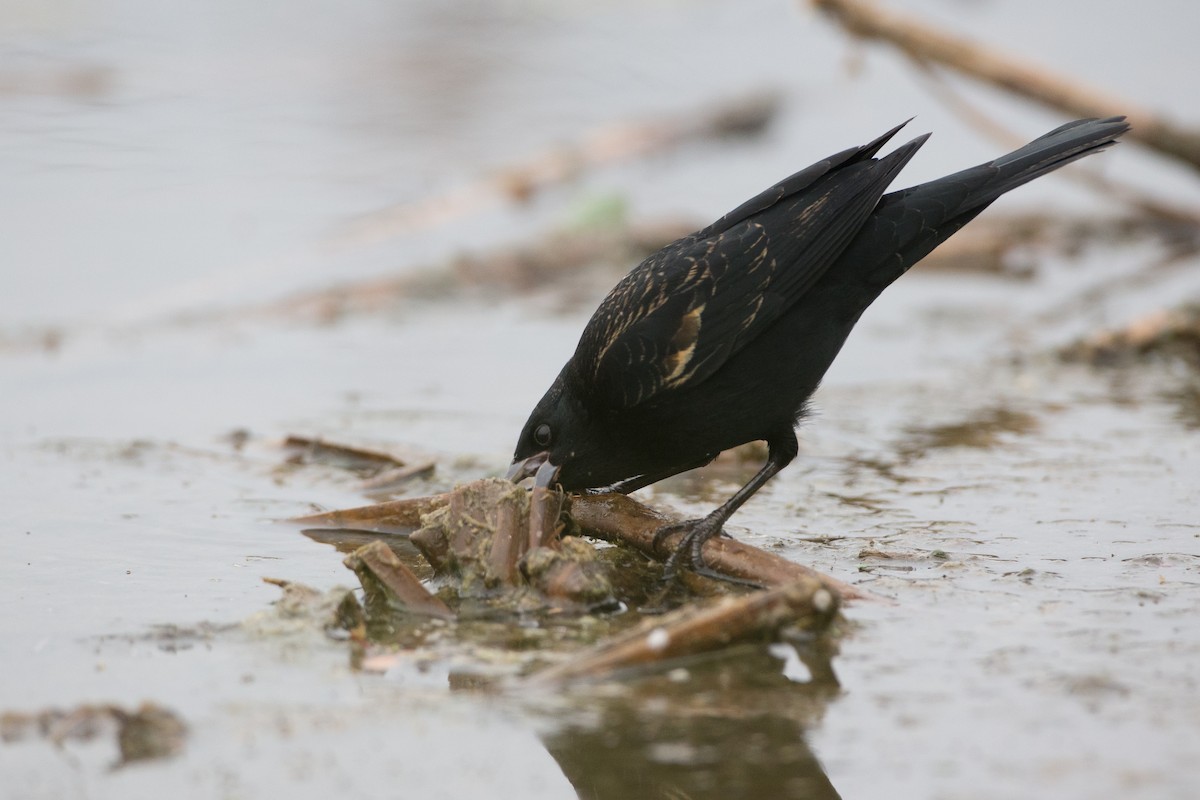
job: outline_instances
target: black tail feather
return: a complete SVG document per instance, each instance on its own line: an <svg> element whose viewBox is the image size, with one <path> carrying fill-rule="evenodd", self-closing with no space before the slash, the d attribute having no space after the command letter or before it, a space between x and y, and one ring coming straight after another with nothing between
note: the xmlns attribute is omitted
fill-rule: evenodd
<svg viewBox="0 0 1200 800"><path fill-rule="evenodd" d="M1124 116L1100 120L1094 119L1078 120L1059 127L1012 152L983 165L950 175L915 189L920 190L927 186L935 189L938 184L960 181L976 184L964 203L966 211L977 205L990 203L1003 194L1041 176L1086 156L1112 146L1120 135L1130 130Z"/></svg>
<svg viewBox="0 0 1200 800"><path fill-rule="evenodd" d="M831 270L846 280L872 286L879 292L970 221L1003 194L1074 161L1109 147L1130 127L1122 116L1105 119L1085 119L1068 123L993 161L920 185L885 195L859 235Z"/></svg>

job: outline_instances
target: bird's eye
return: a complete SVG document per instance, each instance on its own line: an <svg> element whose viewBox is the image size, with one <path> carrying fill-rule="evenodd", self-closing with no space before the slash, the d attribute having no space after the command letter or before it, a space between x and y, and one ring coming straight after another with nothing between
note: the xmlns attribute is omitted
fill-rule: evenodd
<svg viewBox="0 0 1200 800"><path fill-rule="evenodd" d="M533 437L537 445L544 447L550 444L552 436L551 428L548 424L542 423L535 429Z"/></svg>

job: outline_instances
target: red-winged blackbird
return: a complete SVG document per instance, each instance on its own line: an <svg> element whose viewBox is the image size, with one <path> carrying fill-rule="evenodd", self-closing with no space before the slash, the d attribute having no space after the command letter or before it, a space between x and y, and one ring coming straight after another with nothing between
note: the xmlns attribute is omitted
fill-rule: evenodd
<svg viewBox="0 0 1200 800"><path fill-rule="evenodd" d="M729 500L704 518L681 524L688 532L668 563L667 576L673 576L682 560L706 575L700 554L704 541L720 532L728 517L799 452L794 429L808 401L862 313L886 287L1005 192L1111 144L1129 128L1122 117L1071 122L994 161L905 190L882 193L928 137L927 133L880 159L874 155L903 125L862 147L846 150L792 175L705 228L668 245L637 266L613 288L586 326L574 353L532 413L520 434L509 476L516 481L535 473L537 485L559 483L567 491L602 488L628 492L712 461L719 452L753 440L766 440L770 454L764 467Z"/></svg>

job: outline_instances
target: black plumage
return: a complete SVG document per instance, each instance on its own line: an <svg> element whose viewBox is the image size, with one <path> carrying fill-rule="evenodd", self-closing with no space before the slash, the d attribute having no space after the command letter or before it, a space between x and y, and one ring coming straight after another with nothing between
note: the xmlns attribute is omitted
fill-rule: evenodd
<svg viewBox="0 0 1200 800"><path fill-rule="evenodd" d="M565 490L608 488L628 492L708 462L722 451L750 441L765 440L769 450L768 462L746 485L707 517L682 524L689 531L667 568L671 575L683 559L704 572L699 550L739 506L797 455L795 429L808 401L862 313L886 287L1005 192L1111 144L1129 128L1122 117L1071 122L994 161L885 196L887 187L929 136L921 136L879 159L875 155L900 127L862 147L848 149L792 175L705 228L668 245L637 266L614 287L587 324L574 353L532 413L520 435L509 476L517 480L536 473L538 484L560 483Z"/></svg>

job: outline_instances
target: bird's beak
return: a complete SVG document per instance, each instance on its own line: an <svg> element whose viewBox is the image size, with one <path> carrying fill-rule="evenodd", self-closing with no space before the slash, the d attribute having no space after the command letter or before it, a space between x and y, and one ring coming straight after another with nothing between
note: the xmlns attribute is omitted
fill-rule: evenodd
<svg viewBox="0 0 1200 800"><path fill-rule="evenodd" d="M522 460L514 461L506 475L506 479L514 482L518 482L530 476L535 476L535 486L546 487L553 486L561 468L549 462L549 452L541 452Z"/></svg>

